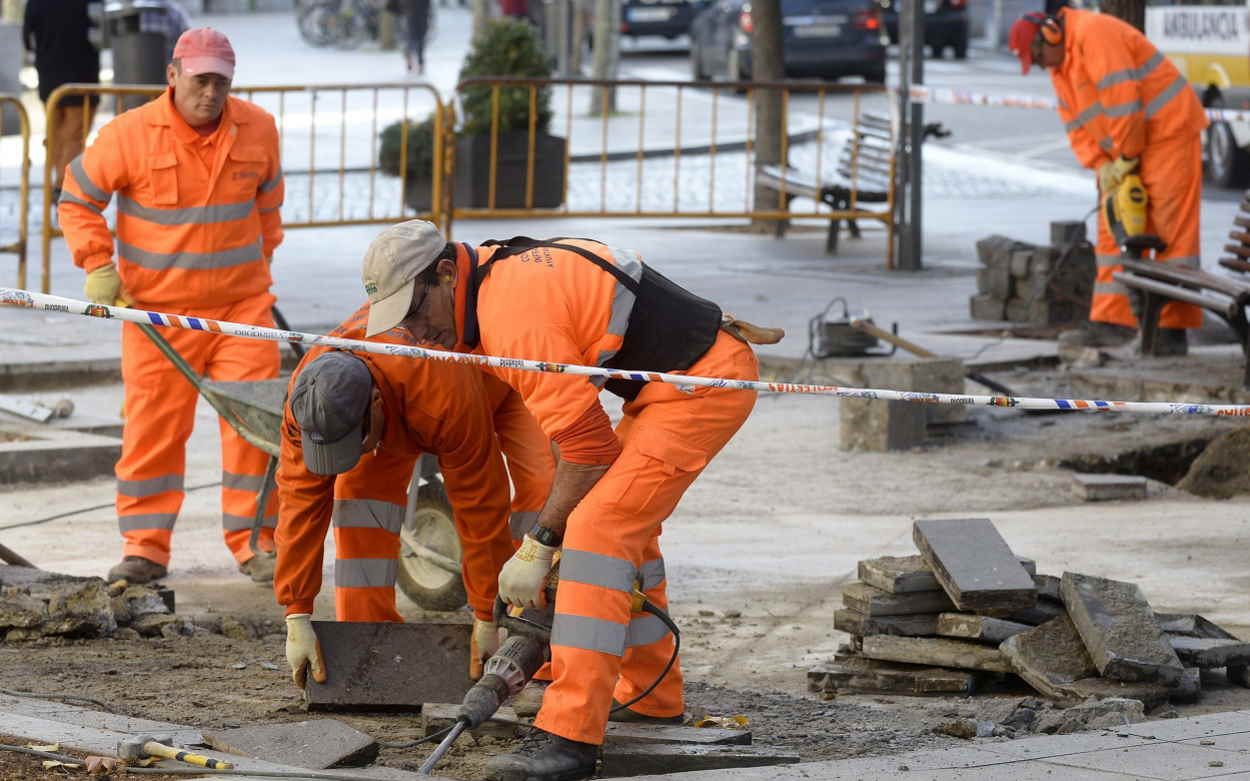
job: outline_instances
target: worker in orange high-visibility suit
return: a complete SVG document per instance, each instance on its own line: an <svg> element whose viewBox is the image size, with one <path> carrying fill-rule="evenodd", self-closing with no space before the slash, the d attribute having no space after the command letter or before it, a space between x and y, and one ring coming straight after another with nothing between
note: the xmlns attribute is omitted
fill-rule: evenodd
<svg viewBox="0 0 1250 781"><path fill-rule="evenodd" d="M280 501L275 586L277 601L286 607L287 653L298 686L311 666L315 680L325 682L324 661L309 622L320 586L325 532L333 525L336 549L334 576L336 616L339 621L401 621L394 594L408 486L420 453L437 455L461 544L463 581L474 616L469 673L478 678L482 659L497 650L500 639L492 617L498 573L545 502L554 472L554 461L547 439L511 387L469 365L315 348L306 355L293 376L285 412L278 479ZM366 305L331 333L336 337L363 340L368 309ZM374 341L412 345L411 337L398 330L374 337ZM509 505L509 472L516 486ZM499 454L507 454L507 470Z"/></svg>
<svg viewBox="0 0 1250 781"><path fill-rule="evenodd" d="M92 302L111 305L120 300L148 309L272 327L269 260L283 238L279 211L284 191L275 119L256 105L229 96L235 57L227 37L210 28L195 28L180 36L167 72L169 89L154 101L119 116L101 129L97 140L68 166L57 213L75 263L87 272L85 294ZM123 449L116 469L118 518L124 541L122 562L111 569L108 578L140 583L166 576L173 528L184 497L185 445L193 427L197 392L134 324L126 323L122 335L122 375L125 388ZM240 568L259 584L273 580L272 528L276 521L276 497L267 505L257 556L248 545L268 456L242 439L223 419L220 425L222 444L222 521L225 540ZM216 380L243 381L277 378L280 357L275 343L173 329L165 337L196 372ZM102 210L117 193L116 249Z"/></svg>
<svg viewBox="0 0 1250 781"><path fill-rule="evenodd" d="M1064 7L1051 16L1033 12L1014 23L1009 44L1019 57L1025 74L1033 63L1049 69L1072 149L1082 166L1098 171L1100 202L1134 169L1140 174L1149 199L1146 232L1158 235L1167 246L1156 260L1197 268L1200 264L1201 133L1208 123L1204 110L1183 75L1136 28L1113 16ZM1131 341L1139 324L1127 288L1112 278L1120 266L1120 250L1100 207L1096 278L1090 314L1091 327L1062 335L1066 343L1103 347ZM1159 318L1161 350L1177 355L1186 352L1185 330L1201 327L1201 310L1192 304L1174 301L1165 305Z"/></svg>
<svg viewBox="0 0 1250 781"><path fill-rule="evenodd" d="M756 401L754 391L611 380L605 387L627 400L615 432L598 398L600 385L583 376L501 368L493 370L518 391L560 452L552 492L535 526L499 575L499 597L511 605L540 605L555 551L562 550L551 645L553 678L535 722L539 739L491 763L493 778L572 779L591 776L614 700L625 706L660 676L673 651L673 639L655 616L631 613L630 592L637 582L655 606L667 608L665 568L659 545L661 526L692 482L742 425ZM749 326L723 317L719 307L680 288L644 264L636 254L582 238L541 242L521 238L474 248L460 244L401 263L383 249L395 239L436 243L441 238L432 224L415 219L389 228L371 246L364 259L363 280L371 301L368 334L404 326L416 339L463 351L552 362L644 368L737 379L756 379L759 365L749 345L735 336ZM680 721L684 706L680 668L676 665L645 699L611 714L615 720Z"/></svg>

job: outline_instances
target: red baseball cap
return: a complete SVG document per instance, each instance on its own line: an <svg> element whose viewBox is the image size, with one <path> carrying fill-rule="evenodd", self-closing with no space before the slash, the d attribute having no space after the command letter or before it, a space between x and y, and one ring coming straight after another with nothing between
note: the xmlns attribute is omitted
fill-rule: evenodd
<svg viewBox="0 0 1250 781"><path fill-rule="evenodd" d="M214 73L233 80L235 65L235 53L227 37L209 26L186 30L176 42L173 53L173 58L178 59L183 70L191 74Z"/></svg>
<svg viewBox="0 0 1250 781"><path fill-rule="evenodd" d="M1022 74L1028 75L1032 62L1031 45L1040 32L1042 23L1045 19L1045 15L1039 12L1032 12L1023 16L1012 25L1009 32L1009 48L1021 60Z"/></svg>

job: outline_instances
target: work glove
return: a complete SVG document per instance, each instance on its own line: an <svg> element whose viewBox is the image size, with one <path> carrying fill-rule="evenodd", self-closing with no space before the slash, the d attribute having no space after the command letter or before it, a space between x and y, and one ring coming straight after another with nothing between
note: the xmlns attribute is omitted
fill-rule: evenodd
<svg viewBox="0 0 1250 781"><path fill-rule="evenodd" d="M286 656L292 672L292 679L300 689L304 688L308 671L311 668L314 681L325 684L326 676L324 662L319 642L311 625L311 615L306 613L298 613L286 616L287 633L286 646Z"/></svg>
<svg viewBox="0 0 1250 781"><path fill-rule="evenodd" d="M115 265L110 262L88 273L84 285L84 293L87 299L93 303L111 306L121 297L122 282Z"/></svg>
<svg viewBox="0 0 1250 781"><path fill-rule="evenodd" d="M497 625L492 621L485 621L475 617L471 637L471 642L469 666L469 679L474 680L480 679L483 673L484 662L496 653L500 647L499 632Z"/></svg>
<svg viewBox="0 0 1250 781"><path fill-rule="evenodd" d="M546 603L545 589L547 578L552 568L553 558L559 547L543 545L527 534L519 548L500 570L498 595L500 599L510 606L542 608Z"/></svg>
<svg viewBox="0 0 1250 781"><path fill-rule="evenodd" d="M1125 177L1136 169L1139 162L1138 158L1128 159L1120 157L1115 160L1107 162L1100 166L1098 171L1100 191L1105 194L1111 193L1121 184Z"/></svg>

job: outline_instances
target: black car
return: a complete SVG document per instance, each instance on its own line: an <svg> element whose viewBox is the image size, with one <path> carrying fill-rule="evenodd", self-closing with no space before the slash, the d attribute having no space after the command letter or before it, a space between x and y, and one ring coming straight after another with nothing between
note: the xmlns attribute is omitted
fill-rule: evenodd
<svg viewBox="0 0 1250 781"><path fill-rule="evenodd" d="M967 0L925 0L925 43L936 57L940 57L944 49L950 48L954 59L961 60L966 58L968 49L969 27ZM882 17L888 31L890 43L898 44L898 25L899 17L897 0L879 0L883 10Z"/></svg>
<svg viewBox="0 0 1250 781"><path fill-rule="evenodd" d="M707 0L625 0L622 4L622 14L620 31L623 36L662 36L669 39L688 34L693 18L708 5Z"/></svg>
<svg viewBox="0 0 1250 781"><path fill-rule="evenodd" d="M786 78L810 76L832 79L849 75L861 75L867 82L884 83L886 67L886 38L880 16L881 9L876 0L781 0L784 69ZM718 0L696 17L690 28L692 74L696 80L751 80L751 8L748 0Z"/></svg>

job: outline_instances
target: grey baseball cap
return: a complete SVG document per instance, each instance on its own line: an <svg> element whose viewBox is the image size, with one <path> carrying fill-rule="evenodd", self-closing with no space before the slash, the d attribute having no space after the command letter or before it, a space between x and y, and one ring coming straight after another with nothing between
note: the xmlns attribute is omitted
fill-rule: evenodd
<svg viewBox="0 0 1250 781"><path fill-rule="evenodd" d="M363 426L372 396L373 378L363 361L347 352L331 351L317 357L299 373L289 401L293 417L300 426L305 466L315 474L334 475L350 470L359 461L364 435Z"/></svg>
<svg viewBox="0 0 1250 781"><path fill-rule="evenodd" d="M372 336L398 326L406 316L412 301L416 277L432 264L446 246L446 240L436 226L426 220L409 220L389 227L373 240L365 253L361 278L371 305L365 336Z"/></svg>

